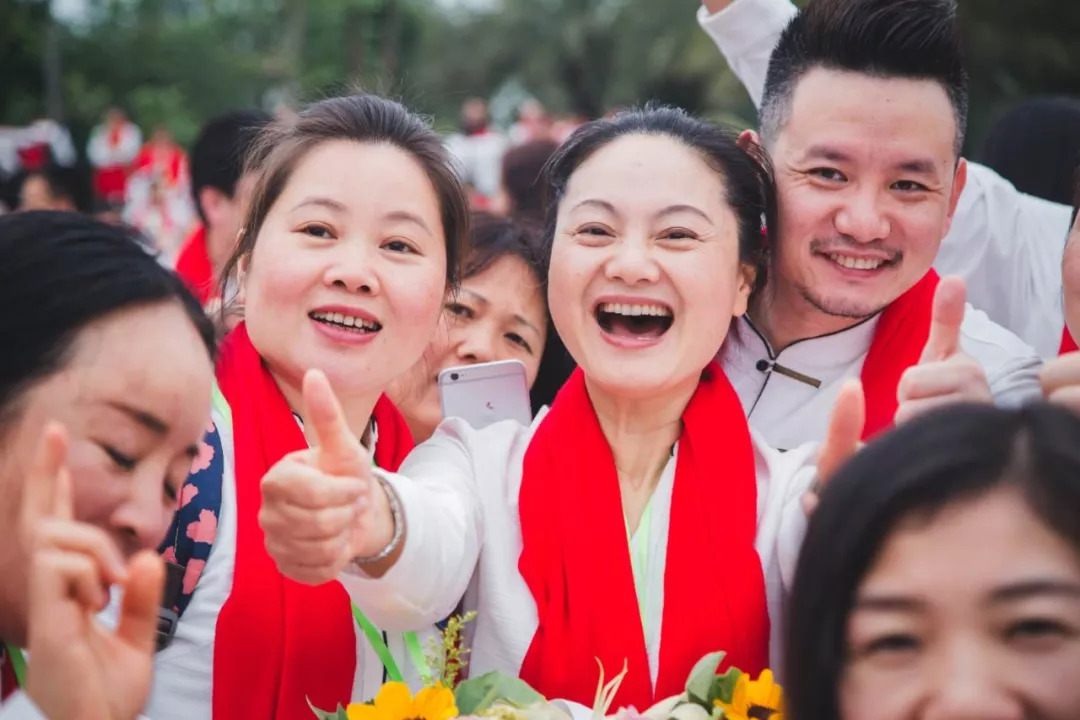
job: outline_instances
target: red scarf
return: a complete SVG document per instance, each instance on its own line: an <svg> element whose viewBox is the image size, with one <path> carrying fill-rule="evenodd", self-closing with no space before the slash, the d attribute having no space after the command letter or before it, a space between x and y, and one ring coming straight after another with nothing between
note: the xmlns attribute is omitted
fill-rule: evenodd
<svg viewBox="0 0 1080 720"><path fill-rule="evenodd" d="M769 623L762 566L756 550L757 489L753 447L745 415L736 393L715 362L706 371L683 416L669 524L658 679L653 689L632 569L619 485L612 453L599 424L580 369L574 372L537 430L526 453L519 502L523 550L518 567L537 603L539 626L521 668L521 677L546 697L565 698L591 707L599 680L596 657L602 662L606 679L612 679L627 661L629 670L613 705L647 708L659 699L681 693L693 665L708 652L727 651L726 662L756 676L768 663Z"/></svg>
<svg viewBox="0 0 1080 720"><path fill-rule="evenodd" d="M1063 331L1063 337L1060 349L1060 354L1064 354L1076 351L1080 349L1067 328Z"/></svg>
<svg viewBox="0 0 1080 720"><path fill-rule="evenodd" d="M7 655L6 650L0 644L0 703L2 703L12 695L18 688L18 684L17 679L11 659Z"/></svg>
<svg viewBox="0 0 1080 720"><path fill-rule="evenodd" d="M232 590L219 615L216 632L213 684L213 715L218 718L258 718L262 720L309 720L311 713L306 696L318 707L330 708L349 703L356 667L355 634L348 595L338 581L314 587L284 579L266 550L258 518L261 502L260 482L267 470L287 453L308 447L305 438L288 405L249 339L244 323L240 325L224 340L217 366L217 381L232 411L235 458L237 520L236 559ZM384 395L375 406L374 415L379 435L375 456L378 466L394 471L412 448L412 438L402 416Z"/></svg>
<svg viewBox="0 0 1080 720"><path fill-rule="evenodd" d="M213 271L208 252L205 225L199 224L184 242L176 261L175 270L202 305L206 305L215 293Z"/></svg>
<svg viewBox="0 0 1080 720"><path fill-rule="evenodd" d="M885 309L879 319L869 351L864 362L861 377L866 402L866 420L862 439L867 440L876 434L893 426L898 404L898 386L903 373L910 367L918 364L929 336L935 293L940 277L931 269L922 279Z"/></svg>

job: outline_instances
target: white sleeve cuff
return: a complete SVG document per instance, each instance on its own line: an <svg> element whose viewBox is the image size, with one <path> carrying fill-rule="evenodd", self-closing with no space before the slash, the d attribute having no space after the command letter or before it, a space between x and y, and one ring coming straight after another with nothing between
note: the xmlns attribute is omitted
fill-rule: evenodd
<svg viewBox="0 0 1080 720"><path fill-rule="evenodd" d="M380 629L396 632L416 631L441 621L452 613L468 585L476 561L482 529L472 524L479 519L478 508L468 507L468 499L453 492L453 485L437 489L428 484L415 483L400 475L377 471L392 486L400 501L407 532L401 555L391 569L380 578L370 578L359 564L351 563L339 578L351 598Z"/></svg>
<svg viewBox="0 0 1080 720"><path fill-rule="evenodd" d="M0 720L46 720L46 716L41 712L33 701L23 691L18 691L0 706Z"/></svg>
<svg viewBox="0 0 1080 720"><path fill-rule="evenodd" d="M731 64L751 52L762 52L771 53L778 35L797 13L797 8L787 0L735 0L730 6L712 15L703 5L699 7L697 17L699 24L712 39Z"/></svg>

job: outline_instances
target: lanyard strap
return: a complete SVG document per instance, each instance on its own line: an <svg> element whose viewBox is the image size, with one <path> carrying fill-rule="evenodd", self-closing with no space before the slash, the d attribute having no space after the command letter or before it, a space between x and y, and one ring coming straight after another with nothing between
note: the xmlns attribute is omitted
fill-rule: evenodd
<svg viewBox="0 0 1080 720"><path fill-rule="evenodd" d="M402 674L382 634L362 612L355 603L351 603L352 612L355 619L386 671L387 679L391 682L405 682ZM422 678L430 678L430 670L426 662L416 634L412 632L405 632L403 636L405 646L416 668Z"/></svg>
<svg viewBox="0 0 1080 720"><path fill-rule="evenodd" d="M6 655L13 668L17 683L20 688L25 686L26 674L26 662L25 657L21 649L13 645L5 643L4 647Z"/></svg>

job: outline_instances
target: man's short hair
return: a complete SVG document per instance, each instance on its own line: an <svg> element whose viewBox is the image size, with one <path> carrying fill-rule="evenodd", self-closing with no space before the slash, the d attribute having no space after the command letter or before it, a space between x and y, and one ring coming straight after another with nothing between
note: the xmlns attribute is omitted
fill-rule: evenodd
<svg viewBox="0 0 1080 720"><path fill-rule="evenodd" d="M237 184L243 174L246 157L257 135L272 119L269 114L259 110L242 110L215 117L204 125L192 149L190 161L192 191L196 207L202 220L206 220L199 199L200 191L206 187L216 188L231 198L235 193Z"/></svg>
<svg viewBox="0 0 1080 720"><path fill-rule="evenodd" d="M876 77L935 81L944 88L954 109L957 124L956 151L958 156L962 150L968 114L968 83L956 14L956 0L812 0L786 27L771 55L760 115L761 135L767 144L773 143L790 117L792 101L797 83L814 68L853 72Z"/></svg>

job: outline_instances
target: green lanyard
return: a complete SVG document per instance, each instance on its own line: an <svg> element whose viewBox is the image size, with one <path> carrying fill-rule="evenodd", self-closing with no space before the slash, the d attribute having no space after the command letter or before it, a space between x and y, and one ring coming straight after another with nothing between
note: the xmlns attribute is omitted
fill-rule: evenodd
<svg viewBox="0 0 1080 720"><path fill-rule="evenodd" d="M384 635L370 622L355 603L351 603L354 618L382 663L385 670L387 679L391 682L404 682L403 676L384 639ZM403 637L404 644L421 678L430 678L430 672L416 634L412 632L404 632ZM372 467L378 467L372 454Z"/></svg>
<svg viewBox="0 0 1080 720"><path fill-rule="evenodd" d="M630 533L629 522L626 521L627 538L630 551L632 570L643 630L647 639L649 632L646 609L646 602L648 571L651 549L652 499L651 496L643 511L636 534Z"/></svg>
<svg viewBox="0 0 1080 720"><path fill-rule="evenodd" d="M405 682L402 674L382 634L353 602L352 609L354 618L381 662L385 670L387 679L391 682ZM403 636L405 646L422 679L430 677L430 670L426 662L416 634L412 632L405 632Z"/></svg>
<svg viewBox="0 0 1080 720"><path fill-rule="evenodd" d="M24 688L26 679L26 662L25 657L21 649L13 645L4 643L4 647L8 660L12 665L18 686Z"/></svg>
<svg viewBox="0 0 1080 720"><path fill-rule="evenodd" d="M355 603L351 603L352 611L355 620L383 665L388 679L394 682L403 682L403 677L399 668L391 653L382 633L369 621ZM416 634L407 631L403 636L404 644L417 670L422 678L430 677L430 672ZM216 382L213 387L212 404L221 416L231 435L232 431L231 410ZM377 467L373 458L372 465ZM18 673L18 664L15 669Z"/></svg>

